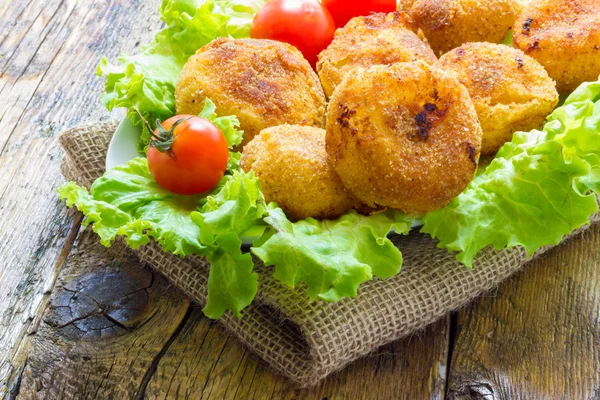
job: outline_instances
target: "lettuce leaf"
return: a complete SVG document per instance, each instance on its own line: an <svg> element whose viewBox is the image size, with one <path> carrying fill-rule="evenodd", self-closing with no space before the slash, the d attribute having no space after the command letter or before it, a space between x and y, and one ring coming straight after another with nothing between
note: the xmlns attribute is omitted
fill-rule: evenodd
<svg viewBox="0 0 600 400"><path fill-rule="evenodd" d="M245 231L258 225L264 224L263 219L266 213L266 205L259 181L252 172L248 173L239 170L233 172L232 176L225 180L225 184L213 195L206 199L200 212L193 212L190 217L201 229L201 242L208 246L218 247L218 236L223 233L233 233L240 235Z"/></svg>
<svg viewBox="0 0 600 400"><path fill-rule="evenodd" d="M150 136L134 109L138 109L154 126L156 119L164 120L174 115L175 105L174 93L175 85L182 67L175 57L167 55L155 54L150 51L146 51L134 56L121 55L118 60L121 65L113 65L104 57L97 68L97 75L106 75L105 92L101 97L101 101L110 111L116 108L125 108L130 109L127 116L135 126L141 126L144 131L138 150L143 153L149 141Z"/></svg>
<svg viewBox="0 0 600 400"><path fill-rule="evenodd" d="M542 131L519 132L514 135L512 142L505 144L483 174L479 175L462 194L448 206L425 216L422 231L439 240L438 246L458 252L457 258L470 268L477 252L490 245L499 250L506 247L523 246L531 254L543 246L557 244L569 233L587 223L598 208L596 193L600 193L600 82L585 83L571 95L562 106L553 111Z"/></svg>
<svg viewBox="0 0 600 400"><path fill-rule="evenodd" d="M208 289L208 300L204 311L207 316L217 319L228 309L240 317L242 309L249 305L256 295L258 276L253 271L254 265L251 254L242 252L242 242L240 238L248 228L267 227L263 219L266 212L266 207L258 179L252 174L234 170L231 175L226 175L210 196L180 196L162 189L152 178L145 158L136 158L124 166L114 168L93 183L90 192L72 182L66 184L58 189L59 197L65 201L69 207L76 206L85 216L84 227L91 224L105 246L110 246L117 236L123 236L130 247L136 249L153 239L159 243L164 251L180 256L194 255L207 256L211 264Z"/></svg>
<svg viewBox="0 0 600 400"><path fill-rule="evenodd" d="M207 258L211 265L208 282L208 296L207 303L202 312L209 318L218 319L228 310L238 317L242 316L241 311L251 303L256 295L258 287L258 275L253 272L254 263L250 253L241 253L242 242L237 234L231 233L219 235L218 241L219 247L209 254Z"/></svg>
<svg viewBox="0 0 600 400"><path fill-rule="evenodd" d="M90 192L72 182L65 184L58 189L59 197L66 202L69 207L75 206L85 215L84 226L93 224L93 229L100 237L102 244L109 246L117 236L122 236L131 248L136 249L153 239L159 243L164 251L181 256L192 254L205 254L206 248L200 241L200 228L190 219L190 213L200 207L201 196L180 196L162 189L152 178L145 158L136 158L124 166L115 167L93 183Z"/></svg>
<svg viewBox="0 0 600 400"><path fill-rule="evenodd" d="M199 116L212 122L221 130L228 144L229 148L239 145L243 139L243 131L239 130L240 124L236 116L225 116L219 117L216 113L216 105L208 98L206 98L204 106ZM241 156L239 153L233 157L239 160Z"/></svg>
<svg viewBox="0 0 600 400"><path fill-rule="evenodd" d="M375 276L385 279L399 273L402 265L402 256L400 252L386 236L393 229L400 234L408 233L411 223L407 217L391 210L384 213L367 217L360 215L353 211L335 221L318 221L311 218L294 223L290 222L280 208L270 204L269 216L264 219L274 229L250 250L267 265L275 265L274 277L292 288L301 282L306 283L311 300L317 297L327 301L338 301L343 298L356 296L359 285Z"/></svg>
<svg viewBox="0 0 600 400"><path fill-rule="evenodd" d="M97 69L97 76L106 76L105 92L101 97L102 103L110 110L123 107L129 109L127 116L135 126L139 126L143 130L138 147L139 152L144 152L150 140L150 134L133 108L138 110L154 127L156 119L163 120L175 115L175 86L179 75L188 58L203 46L218 37L247 37L253 17L263 4L264 0L163 0L160 11L161 19L165 24L165 28L158 32L153 41L142 49L141 53L133 56L121 55L117 64L112 64L104 56Z"/></svg>
<svg viewBox="0 0 600 400"><path fill-rule="evenodd" d="M217 194L208 198L201 212L192 212L192 219L200 226L202 244L214 251L208 257L212 264L208 286L209 300L203 312L210 318L219 318L227 309L239 316L241 310L250 303L256 294L257 276L253 271L252 255L242 253L238 239L249 229L259 227L270 228L251 251L268 265L275 265L274 277L292 287L301 282L307 283L311 298L319 297L328 301L337 301L345 297L356 296L360 284L377 276L384 279L399 273L402 263L401 253L386 236L393 229L398 233L408 233L411 224L406 216L392 211L368 217L352 212L336 221L317 221L313 219L292 223L287 218L282 210L273 203L267 207L258 180L254 174L237 171ZM219 264L216 269L214 262Z"/></svg>
<svg viewBox="0 0 600 400"><path fill-rule="evenodd" d="M64 185L59 189L59 196L70 206L75 206L86 215L85 226L92 224L104 245L109 246L117 236L123 236L131 248L136 249L153 239L160 243L164 251L181 256L194 255L206 256L211 264L208 283L208 301L203 311L210 318L219 318L228 310L238 317L253 300L258 290L258 280L251 253L242 251L242 239L250 231L262 238L251 251L269 265L275 265L274 277L292 287L301 282L307 283L311 298L319 297L328 301L336 301L349 296L356 296L359 285L375 276L384 279L399 273L402 262L401 253L386 236L392 228L398 233L407 233L410 226L409 218L392 211L368 217L352 212L336 221L317 221L313 219L292 223L288 220L283 211L274 204L266 205L259 181L254 174L236 170L225 176L209 196L179 196L163 190L152 178L145 158L137 158L126 165L112 169L94 183L90 192L72 182Z"/></svg>
<svg viewBox="0 0 600 400"><path fill-rule="evenodd" d="M229 16L230 18L227 24L227 32L231 37L240 38L250 37L250 27L255 16L262 7L266 4L267 0L216 0L215 5L218 9L220 14Z"/></svg>
<svg viewBox="0 0 600 400"><path fill-rule="evenodd" d="M253 272L254 264L250 253L243 254L241 247L242 243L240 238L245 230L258 226L266 226L263 220L266 210L265 200L260 188L260 183L253 173L245 173L241 171L234 171L232 175L218 192L207 198L201 212L192 212L191 219L200 227L200 238L202 243L210 249L208 256L211 266L208 283L208 301L203 311L209 318L219 319L225 311L230 310L237 316L241 316L241 310L250 304L256 295L258 280L257 274Z"/></svg>

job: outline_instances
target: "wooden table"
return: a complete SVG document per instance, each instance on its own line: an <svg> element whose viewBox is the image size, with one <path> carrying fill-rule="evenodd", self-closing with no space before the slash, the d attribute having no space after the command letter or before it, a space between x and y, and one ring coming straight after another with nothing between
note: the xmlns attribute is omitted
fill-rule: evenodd
<svg viewBox="0 0 600 400"><path fill-rule="evenodd" d="M61 151L56 140L60 132L81 122L123 117L120 113L109 115L97 101L104 82L93 74L102 54L114 60L120 52L137 52L160 25L157 15L159 0L0 0L0 398L106 398L375 399L600 399L600 229L596 227L566 245L556 249L501 286L495 292L413 336L385 347L329 378L316 389L301 390L270 371L219 326L203 317L199 309L173 290L161 277L139 267L134 257L118 246L106 252L89 231L80 230L81 215L68 209L58 200L54 190L63 181L59 169Z"/></svg>

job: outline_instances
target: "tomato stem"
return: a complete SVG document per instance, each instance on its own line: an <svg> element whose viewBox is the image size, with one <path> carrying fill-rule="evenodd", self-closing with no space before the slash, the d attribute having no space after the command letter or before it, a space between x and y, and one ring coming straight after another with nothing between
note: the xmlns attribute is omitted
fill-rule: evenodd
<svg viewBox="0 0 600 400"><path fill-rule="evenodd" d="M149 145L150 147L154 147L162 153L167 152L173 160L177 160L172 148L175 138L174 133L176 128L185 121L186 121L192 118L190 117L180 119L174 123L168 131L162 126L162 122L160 119L156 119L157 130L155 131L137 108L133 108L142 121L146 129L149 131L151 138Z"/></svg>

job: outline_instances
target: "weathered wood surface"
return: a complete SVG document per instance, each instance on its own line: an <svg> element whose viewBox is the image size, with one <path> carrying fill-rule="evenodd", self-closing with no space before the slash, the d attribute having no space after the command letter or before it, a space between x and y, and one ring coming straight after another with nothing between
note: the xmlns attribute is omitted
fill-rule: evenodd
<svg viewBox="0 0 600 400"><path fill-rule="evenodd" d="M161 354L186 318L191 303L167 285L163 278L140 266L135 255L128 251L124 244L116 243L108 252L99 243L95 234L89 230L80 235L73 251L62 270L48 307L30 350L20 386L20 397L25 398L45 398L49 399L76 398L123 399L136 397Z"/></svg>
<svg viewBox="0 0 600 400"><path fill-rule="evenodd" d="M1 0L0 6L0 127L0 398L9 393L8 382L19 376L23 360L17 360L16 351L24 346L29 331L35 330L36 317L45 304L64 259L72 244L79 220L58 201L54 190L62 180L59 169L60 152L56 136L65 128L86 120L106 119L110 114L97 104L102 82L93 75L100 55L117 56L120 51L135 51L140 41L149 40L159 23L155 10L159 2L121 0L117 1L97 0L91 1L63 0Z"/></svg>
<svg viewBox="0 0 600 400"><path fill-rule="evenodd" d="M459 400L476 398L487 399L600 399L600 227L594 227L579 238L552 251L501 286L495 294L481 299L460 313L458 321L459 325L452 358L449 383L449 398Z"/></svg>
<svg viewBox="0 0 600 400"><path fill-rule="evenodd" d="M156 370L146 390L146 399L180 398L185 399L258 399L262 400L307 399L444 399L449 327L449 320L442 320L410 338L381 347L378 351L328 378L316 388L302 391L281 377L275 376L252 355L247 353L235 339L225 333L221 326L202 317L200 310L195 310L186 326L161 359Z"/></svg>
<svg viewBox="0 0 600 400"><path fill-rule="evenodd" d="M1 83L3 97L0 142L2 149L0 179L2 219L0 223L0 248L2 259L0 286L0 398L127 398L165 396L168 390L164 385L174 353L191 365L205 362L206 385L200 375L174 373L170 378L176 386L189 387L193 394L207 387L207 399L227 390L219 382L235 388L228 396L253 392L255 398L276 398L284 391L289 398L296 390L260 365L217 325L208 322L198 310L189 315L189 304L157 277L148 289L147 275L136 273L131 260L112 251L100 256L101 249L90 245L90 235L80 238L69 255L81 221L77 213L69 212L57 201L54 190L62 180L59 171L60 150L55 139L58 132L81 121L103 119L109 115L97 102L102 83L93 73L101 54L114 58L120 51L131 52L148 39L159 25L155 14L160 2L99 1L18 1L12 4L4 0L1 7L10 11L0 15ZM425 332L403 342L385 347L372 356L331 378L328 383L311 395L353 398L369 398L372 392L365 389L365 377L381 383L381 393L409 394L406 388L414 385L419 396L439 398L443 395L447 344L447 322L440 322ZM194 348L194 340L207 334L209 325L213 336L221 340L221 347L205 347L195 352L175 353L178 348ZM128 315L119 309L119 300L129 299L144 292L146 303ZM237 363L237 356L244 367L239 369L241 381L231 381L227 374L229 363ZM127 289L125 293L102 294L107 272L112 278L112 285ZM214 355L213 364L190 357L199 351ZM406 348L419 348L424 352L412 351L408 357L403 353ZM190 335L177 336L181 329ZM147 384L152 390L145 394Z"/></svg>
<svg viewBox="0 0 600 400"><path fill-rule="evenodd" d="M461 399L555 399L600 398L599 330L599 228L555 250L494 293L459 313L457 332L448 318L409 338L387 346L332 376L317 388L302 391L269 370L218 325L202 317L201 312L171 288L163 279L139 267L130 254L119 247L106 251L95 242L93 234L79 231L80 215L66 210L53 193L60 181L57 133L82 121L110 118L97 101L103 82L94 76L95 67L102 54L114 58L121 52L135 52L160 25L156 12L161 0L0 0L0 237L0 398L83 398L348 399L440 399L445 397Z"/></svg>

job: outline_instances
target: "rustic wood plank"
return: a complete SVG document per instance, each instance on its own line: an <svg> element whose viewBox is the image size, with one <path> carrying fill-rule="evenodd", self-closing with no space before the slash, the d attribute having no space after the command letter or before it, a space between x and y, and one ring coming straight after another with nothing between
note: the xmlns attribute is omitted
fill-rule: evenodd
<svg viewBox="0 0 600 400"><path fill-rule="evenodd" d="M106 119L111 116L97 101L103 85L102 80L94 76L95 66L104 53L114 58L122 51L134 52L141 41L148 41L160 25L156 11L161 1L92 0L83 2L74 0L1 0L0 21L0 96L3 100L0 104L0 240L0 399L7 395L22 369L25 357L17 357L17 350L23 348L27 333L48 296L72 240L70 233L77 229L76 214L67 210L55 195L55 190L63 180L58 169L61 152L57 142L57 133L84 120Z"/></svg>
<svg viewBox="0 0 600 400"><path fill-rule="evenodd" d="M170 398L193 399L308 399L440 399L444 398L448 342L449 323L447 319L433 325L424 331L406 339L384 346L377 351L327 379L323 384L314 389L301 390L282 377L276 375L249 353L217 323L207 321L199 309L194 311L185 327L161 359L145 393L147 399L166 399Z"/></svg>
<svg viewBox="0 0 600 400"><path fill-rule="evenodd" d="M31 7L30 4L33 0L28 1L20 1L13 4L9 7L6 1L0 7L2 8L4 17L0 21L0 71L4 72L12 56L15 52L20 42L31 28L33 23L41 12L41 8Z"/></svg>
<svg viewBox="0 0 600 400"><path fill-rule="evenodd" d="M62 179L58 171L60 153L55 137L62 129L82 121L109 118L96 99L103 82L92 75L101 54L114 57L121 51L132 51L149 39L159 24L156 13L159 1L0 0L0 147L0 388L0 396L42 397L159 398L178 396L185 398L318 398L443 398L449 322L444 320L412 338L391 344L328 379L322 386L312 390L299 390L280 377L275 376L222 330L195 310L185 325L188 302L169 292L160 280L150 283L132 259L119 261L117 271L107 268L119 277L119 287L135 288L120 297L126 305L151 289L153 299L132 314L112 316L93 307L101 292L75 306L75 311L60 303L72 290L97 290L100 267L85 263L79 250L62 267L78 228L76 216L55 199L54 190ZM489 387L493 392L490 398L590 398L598 395L598 301L596 292L599 234L597 230L579 244L571 244L568 250L556 250L523 274L528 283L513 282L501 288L499 299L486 299L460 315L460 338L454 351L451 398L483 397ZM62 268L60 283L52 298L48 297ZM40 314L47 299L51 305L43 319ZM27 336L40 320L38 336ZM57 310L67 307L70 314L60 314ZM74 313L83 319L67 320Z"/></svg>
<svg viewBox="0 0 600 400"><path fill-rule="evenodd" d="M449 399L600 399L600 292L598 288L600 277L600 227L594 227L581 237L574 239L568 244L555 249L501 286L495 294L480 300L460 313L457 337L450 373Z"/></svg>
<svg viewBox="0 0 600 400"><path fill-rule="evenodd" d="M117 243L108 250L98 243L97 235L88 230L81 234L64 268L34 342L28 358L19 393L22 398L111 398L120 399L133 398L142 390L145 378L154 367L155 363L187 317L190 302L170 287L163 278L140 266L136 256L122 243Z"/></svg>
<svg viewBox="0 0 600 400"><path fill-rule="evenodd" d="M9 292L0 304L4 334L1 350L13 348L8 357L0 350L0 378L8 376L18 381L16 387L24 397L84 396L99 393L109 396L127 396L143 389L147 373L166 347L165 328L172 329L177 323L152 318L156 325L148 331L133 330L122 336L116 336L110 346L81 343L81 337L64 335L66 329L73 335L81 331L76 322L64 321L53 315L59 307L53 304L44 318L37 336L32 339L24 335L40 317L40 307L51 291L71 242L79 223L53 197L54 189L61 180L58 171L59 150L54 137L60 130L87 118L96 119L109 116L97 105L96 96L101 89L101 81L92 75L100 55L106 54L114 58L121 50L130 51L148 39L157 25L156 11L159 2L92 1L83 3L71 0L17 1L0 21L0 26L12 27L0 40L1 67L0 95L7 100L0 105L0 163L4 167L0 173L0 208L12 216L0 226L1 239L8 237L9 227L14 235L7 241L0 241L1 251L12 248L12 254L0 253L4 260L13 257L0 270L5 282L18 280L22 285ZM222 394L245 396L245 392L277 397L277 393L292 393L290 386L282 378L271 378L271 373L241 350L239 345L220 331L210 336L207 332L205 345L211 352L221 350L214 364L207 363L196 368L209 370L190 375L190 385L200 385L211 396ZM124 349L140 350L120 338L140 335L153 346L151 351L143 356L144 363L131 375L122 373L126 360L111 367L106 359ZM74 269L68 266L60 279L67 286L78 282L93 269L81 266ZM240 353L245 361L242 368L236 369L240 385L219 378ZM29 260L26 246L32 243L47 243L49 237L55 240L51 249L46 246L40 259ZM37 178L47 183L30 194L31 186L26 184L15 189L15 182L35 182ZM51 301L57 302L66 291L59 287ZM392 362L396 356L380 355L377 362ZM43 222L52 218L61 224L49 229ZM375 358L366 358L365 368L370 371ZM93 314L90 324L107 322ZM24 378L20 383L20 372L26 362ZM124 285L136 279L124 277ZM119 333L118 326L105 329ZM22 272L25 261L31 270ZM16 357L14 349L20 349L20 358ZM441 387L438 383L434 391L439 394ZM213 325L199 316L206 326ZM25 349L25 341L33 347ZM37 199L36 209L30 206ZM179 317L184 308L177 308ZM161 294L156 294L158 299L164 300ZM393 345L387 351L395 352ZM161 336L151 336L160 331ZM14 324L21 318L22 324ZM21 365L13 365L17 359Z"/></svg>

